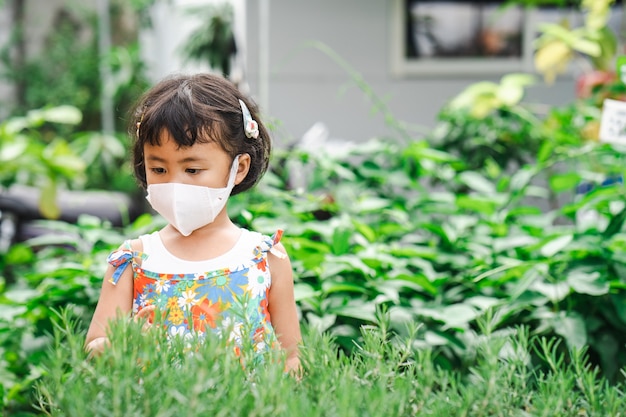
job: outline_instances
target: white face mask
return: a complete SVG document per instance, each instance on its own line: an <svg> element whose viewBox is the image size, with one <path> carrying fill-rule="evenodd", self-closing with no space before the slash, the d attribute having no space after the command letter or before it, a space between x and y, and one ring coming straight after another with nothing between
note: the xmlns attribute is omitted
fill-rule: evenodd
<svg viewBox="0 0 626 417"><path fill-rule="evenodd" d="M233 188L238 166L238 155L234 160L231 168L227 186L223 188L215 188L177 183L150 184L147 188L148 195L146 197L153 209L161 215L184 236L188 236L195 230L213 222L218 214L223 210Z"/></svg>

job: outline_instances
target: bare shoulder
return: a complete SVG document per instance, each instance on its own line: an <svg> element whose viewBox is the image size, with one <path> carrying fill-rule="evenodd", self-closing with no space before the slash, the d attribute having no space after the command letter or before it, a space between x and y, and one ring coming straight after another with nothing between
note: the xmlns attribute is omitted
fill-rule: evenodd
<svg viewBox="0 0 626 417"><path fill-rule="evenodd" d="M135 251L139 252L143 251L143 244L141 240L142 239L130 239L125 241L115 250L128 250L129 248Z"/></svg>
<svg viewBox="0 0 626 417"><path fill-rule="evenodd" d="M292 268L290 259L284 246L278 241L273 247L268 256L268 261L272 274L272 278L274 282L288 281L292 282Z"/></svg>
<svg viewBox="0 0 626 417"><path fill-rule="evenodd" d="M143 244L141 240L142 239L136 238L138 239L134 239L130 240L130 245L133 250L136 251L140 252L143 251Z"/></svg>
<svg viewBox="0 0 626 417"><path fill-rule="evenodd" d="M282 262L285 263L289 263L289 256L283 244L278 242L273 245L272 250L270 250L268 258L271 263L278 263Z"/></svg>

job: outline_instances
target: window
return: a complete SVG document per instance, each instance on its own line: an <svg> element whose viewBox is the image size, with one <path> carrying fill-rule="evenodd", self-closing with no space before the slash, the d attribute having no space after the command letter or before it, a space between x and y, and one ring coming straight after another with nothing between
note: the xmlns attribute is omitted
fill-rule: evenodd
<svg viewBox="0 0 626 417"><path fill-rule="evenodd" d="M574 28L583 25L583 17L578 6L546 6L527 8L504 1L487 1L393 0L391 30L391 52L392 72L398 76L425 75L441 76L452 75L477 75L502 74L520 71L533 72L533 42L538 33L538 24L545 22L555 23L566 18ZM608 25L618 37L618 44L624 45L624 18L626 14L623 1L619 0L613 5Z"/></svg>
<svg viewBox="0 0 626 417"><path fill-rule="evenodd" d="M504 7L505 2L483 1L481 2L422 0L393 0L392 43L392 66L394 74L402 76L414 74L450 75L457 74L493 74L532 70L532 12L518 5L508 5Z"/></svg>

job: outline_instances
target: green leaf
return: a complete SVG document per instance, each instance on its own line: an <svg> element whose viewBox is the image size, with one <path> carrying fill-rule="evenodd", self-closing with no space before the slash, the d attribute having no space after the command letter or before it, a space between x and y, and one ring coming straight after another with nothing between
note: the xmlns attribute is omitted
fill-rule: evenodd
<svg viewBox="0 0 626 417"><path fill-rule="evenodd" d="M29 126L28 120L24 117L14 117L5 122L0 125L1 132L9 136L15 135L23 130Z"/></svg>
<svg viewBox="0 0 626 417"><path fill-rule="evenodd" d="M504 104L508 106L513 106L518 104L522 99L524 95L524 87L534 84L535 80L535 77L529 74L524 74L516 73L505 75L502 79L500 85L497 91L497 98Z"/></svg>
<svg viewBox="0 0 626 417"><path fill-rule="evenodd" d="M526 290L532 286L535 281L539 279L545 274L547 270L547 266L543 264L540 264L530 267L518 281L518 282L510 288L508 292L512 300L519 298Z"/></svg>
<svg viewBox="0 0 626 417"><path fill-rule="evenodd" d="M626 324L626 302L624 302L624 298L622 294L618 295L612 295L610 296L613 306L614 306L618 316L622 323L622 324Z"/></svg>
<svg viewBox="0 0 626 417"><path fill-rule="evenodd" d="M602 51L601 46L597 42L582 38L578 38L574 39L570 42L570 46L577 51L588 55L592 57L599 57Z"/></svg>
<svg viewBox="0 0 626 417"><path fill-rule="evenodd" d="M354 284L348 283L341 283L325 281L322 285L322 289L325 294L329 294L339 292L365 293L368 291L361 285Z"/></svg>
<svg viewBox="0 0 626 417"><path fill-rule="evenodd" d="M587 345L587 330L583 318L576 313L570 312L561 312L555 317L554 326L554 331L565 339L569 348L574 348L581 349Z"/></svg>
<svg viewBox="0 0 626 417"><path fill-rule="evenodd" d="M30 300L39 296L39 292L33 289L29 288L21 288L19 289L14 289L7 291L4 295L7 299L11 301L19 304L23 304Z"/></svg>
<svg viewBox="0 0 626 417"><path fill-rule="evenodd" d="M623 208L618 214L613 217L602 234L604 238L609 238L616 234L616 233L620 232L626 219L626 208Z"/></svg>
<svg viewBox="0 0 626 417"><path fill-rule="evenodd" d="M296 301L301 301L310 298L316 297L321 293L315 290L311 285L304 283L295 283L294 286L294 293Z"/></svg>
<svg viewBox="0 0 626 417"><path fill-rule="evenodd" d="M470 305L475 307L482 311L484 311L488 309L503 303L503 300L498 298L479 295L465 299L465 302Z"/></svg>
<svg viewBox="0 0 626 417"><path fill-rule="evenodd" d="M44 150L42 156L45 163L55 172L57 172L68 178L72 178L77 174L82 172L86 169L85 162L76 155L65 140L59 139L50 143Z"/></svg>
<svg viewBox="0 0 626 417"><path fill-rule="evenodd" d="M445 327L458 328L463 328L471 321L475 319L478 314L477 310L468 304L460 303L443 308L441 318L445 322Z"/></svg>
<svg viewBox="0 0 626 417"><path fill-rule="evenodd" d="M368 212L376 212L386 208L390 206L391 202L386 199L374 197L367 197L358 200L354 205L354 208L359 212L367 213Z"/></svg>
<svg viewBox="0 0 626 417"><path fill-rule="evenodd" d="M427 159L432 161L441 163L458 161L458 158L448 153L423 146L419 145L411 145L405 152L406 156L410 156L418 160Z"/></svg>
<svg viewBox="0 0 626 417"><path fill-rule="evenodd" d="M463 171L458 177L459 180L473 190L481 193L488 194L492 194L496 192L495 184L484 177L478 173L473 171Z"/></svg>
<svg viewBox="0 0 626 417"><path fill-rule="evenodd" d="M73 125L79 124L82 119L82 113L78 108L68 105L63 105L55 107L41 110L34 110L29 112L28 116L30 120Z"/></svg>
<svg viewBox="0 0 626 417"><path fill-rule="evenodd" d="M460 349L467 349L460 340L446 333L438 331L427 330L424 335L424 339L428 346L441 346L452 345Z"/></svg>
<svg viewBox="0 0 626 417"><path fill-rule="evenodd" d="M481 81L470 85L453 99L450 103L450 108L455 109L464 109L475 105L478 99L482 97L493 97L495 96L499 86L495 83L487 81Z"/></svg>
<svg viewBox="0 0 626 417"><path fill-rule="evenodd" d="M475 319L479 312L473 307L464 303L460 303L443 307L433 308L417 308L415 311L418 315L431 318L440 321L444 323L444 328L464 328L470 322Z"/></svg>
<svg viewBox="0 0 626 417"><path fill-rule="evenodd" d="M525 167L519 170L511 177L511 181L510 186L512 191L517 191L521 190L528 185L533 177L536 173L536 168L528 166L530 167Z"/></svg>
<svg viewBox="0 0 626 417"><path fill-rule="evenodd" d="M554 192L558 193L566 191L570 191L574 189L580 183L581 179L580 174L573 172L569 173L561 174L555 174L550 177L549 181L550 187Z"/></svg>
<svg viewBox="0 0 626 417"><path fill-rule="evenodd" d="M371 322L376 322L376 308L374 303L369 303L357 302L352 300L350 304L333 309L333 313L339 316L355 318L361 320Z"/></svg>
<svg viewBox="0 0 626 417"><path fill-rule="evenodd" d="M531 74L523 73L510 73L512 74L507 74L502 77L501 81L501 85L512 86L517 86L521 87L533 85L536 81L536 77Z"/></svg>
<svg viewBox="0 0 626 417"><path fill-rule="evenodd" d="M333 314L327 314L321 317L318 316L309 312L306 316L309 327L317 329L320 332L324 332L326 331L335 324L337 316Z"/></svg>
<svg viewBox="0 0 626 417"><path fill-rule="evenodd" d="M534 291L538 292L554 303L558 302L564 299L570 292L570 285L566 282L561 282L554 284L543 282L536 279L530 286L529 288Z"/></svg>
<svg viewBox="0 0 626 417"><path fill-rule="evenodd" d="M324 280L327 279L332 279L343 273L355 273L359 275L371 276L375 276L375 271L369 267L358 257L355 255L344 254L346 255L332 256L326 256L321 266L320 278Z"/></svg>
<svg viewBox="0 0 626 417"><path fill-rule="evenodd" d="M5 260L8 265L25 264L29 263L33 261L35 257L33 250L25 244L21 243L16 243L11 246L6 256Z"/></svg>
<svg viewBox="0 0 626 417"><path fill-rule="evenodd" d="M27 144L26 141L19 140L21 141L16 141L6 142L0 145L0 162L12 162L19 157L23 155L27 148Z"/></svg>
<svg viewBox="0 0 626 417"><path fill-rule="evenodd" d="M599 296L607 294L610 288L609 283L605 281L599 272L587 273L580 269L577 269L570 272L567 276L567 281L571 288L578 293L591 295L594 296Z"/></svg>
<svg viewBox="0 0 626 417"><path fill-rule="evenodd" d="M516 235L506 237L494 239L493 243L493 247L495 252L502 252L511 249L528 246L537 243L537 238L531 236L525 235Z"/></svg>
<svg viewBox="0 0 626 417"><path fill-rule="evenodd" d="M493 200L484 198L465 196L467 195L459 195L456 200L456 204L459 208L464 209L488 215L494 214L496 207L497 203Z"/></svg>
<svg viewBox="0 0 626 417"><path fill-rule="evenodd" d="M552 154L555 148L554 142L550 141L546 141L541 144L541 145L539 150L537 154L537 158L538 162L544 162L548 160L548 159Z"/></svg>
<svg viewBox="0 0 626 417"><path fill-rule="evenodd" d="M5 321L11 323L15 323L15 318L25 313L28 309L24 306L14 306L3 303L0 309L0 320Z"/></svg>
<svg viewBox="0 0 626 417"><path fill-rule="evenodd" d="M376 241L376 233L373 228L366 224L360 222L354 221L353 224L357 232L361 234L368 242L372 243Z"/></svg>
<svg viewBox="0 0 626 417"><path fill-rule="evenodd" d="M332 240L332 253L336 255L342 255L348 253L350 248L350 239L353 234L352 230L342 227L338 227L333 231Z"/></svg>
<svg viewBox="0 0 626 417"><path fill-rule="evenodd" d="M540 251L541 255L548 258L553 256L564 249L568 245L572 242L573 238L573 234L569 234L565 235L559 236L551 240L547 243L541 247Z"/></svg>
<svg viewBox="0 0 626 417"><path fill-rule="evenodd" d="M61 212L56 200L57 194L57 187L56 182L51 179L49 179L41 190L40 198L39 203L39 207L40 211L45 218L52 219L56 219L60 217Z"/></svg>
<svg viewBox="0 0 626 417"><path fill-rule="evenodd" d="M131 230L136 230L140 229L145 228L153 224L153 217L152 215L148 213L144 213L138 217L137 218L130 227L131 227Z"/></svg>
<svg viewBox="0 0 626 417"><path fill-rule="evenodd" d="M400 273L402 274L393 275L396 280L404 281L415 284L419 287L427 292L432 295L436 295L438 293L437 289L425 275L421 274L416 274L412 275L405 273Z"/></svg>

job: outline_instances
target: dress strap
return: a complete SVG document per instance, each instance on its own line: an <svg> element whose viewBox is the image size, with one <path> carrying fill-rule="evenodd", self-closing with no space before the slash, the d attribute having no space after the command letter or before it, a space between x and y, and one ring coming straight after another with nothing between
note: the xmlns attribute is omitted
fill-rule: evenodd
<svg viewBox="0 0 626 417"><path fill-rule="evenodd" d="M279 243L282 237L283 233L283 229L278 229L275 234L270 237L266 237L263 241L261 247L262 251L271 253L280 259L283 259L287 257L287 254L277 249L275 245Z"/></svg>
<svg viewBox="0 0 626 417"><path fill-rule="evenodd" d="M114 272L109 282L116 285L129 264L134 263L134 258L139 258L143 260L147 258L146 254L133 250L131 244L131 240L126 240L122 246L122 247L112 252L107 258L107 262L115 268Z"/></svg>

